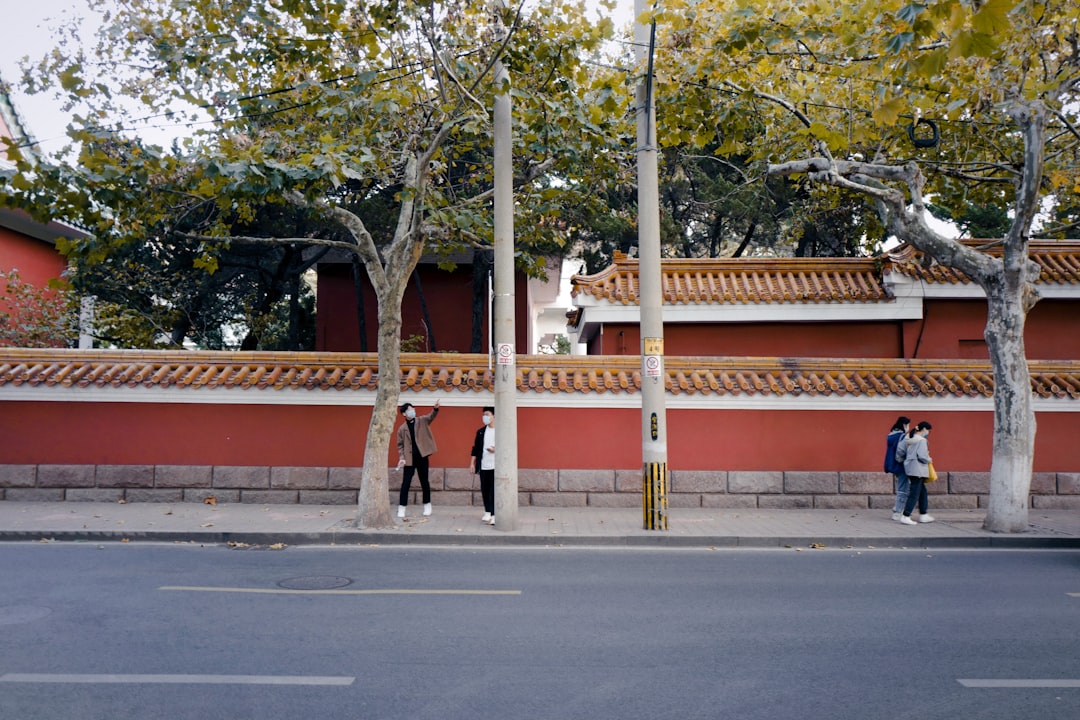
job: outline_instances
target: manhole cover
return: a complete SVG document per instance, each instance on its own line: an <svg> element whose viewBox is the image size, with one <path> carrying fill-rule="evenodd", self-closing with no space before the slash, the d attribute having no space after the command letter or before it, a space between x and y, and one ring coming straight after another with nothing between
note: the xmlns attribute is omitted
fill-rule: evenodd
<svg viewBox="0 0 1080 720"><path fill-rule="evenodd" d="M23 606L0 606L0 625L9 625L29 622L43 618L47 616L51 613L50 609L41 607Z"/></svg>
<svg viewBox="0 0 1080 720"><path fill-rule="evenodd" d="M341 588L351 584L352 580L346 577L330 576L303 576L283 580L278 583L278 586L285 589L306 590L323 590Z"/></svg>

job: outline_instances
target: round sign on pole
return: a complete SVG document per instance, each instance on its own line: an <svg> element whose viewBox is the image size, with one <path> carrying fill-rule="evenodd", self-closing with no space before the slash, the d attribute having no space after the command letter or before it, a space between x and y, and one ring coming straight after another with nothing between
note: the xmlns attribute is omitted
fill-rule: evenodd
<svg viewBox="0 0 1080 720"><path fill-rule="evenodd" d="M645 373L646 377L659 377L661 374L661 356L650 355L645 357L644 360Z"/></svg>
<svg viewBox="0 0 1080 720"><path fill-rule="evenodd" d="M498 345L497 352L497 363L501 365L514 364L514 351L513 344L509 343L502 343Z"/></svg>

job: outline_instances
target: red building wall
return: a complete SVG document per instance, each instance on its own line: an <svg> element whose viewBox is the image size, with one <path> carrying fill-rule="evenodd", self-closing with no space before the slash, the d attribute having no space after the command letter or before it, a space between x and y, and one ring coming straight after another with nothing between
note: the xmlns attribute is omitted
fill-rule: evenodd
<svg viewBox="0 0 1080 720"><path fill-rule="evenodd" d="M844 357L898 357L900 350L899 324L895 322L867 323L758 323L694 324L666 323L664 327L665 354L676 356ZM639 353L640 337L637 324L612 324L607 324L589 346L589 354L634 355Z"/></svg>
<svg viewBox="0 0 1080 720"><path fill-rule="evenodd" d="M352 406L0 402L0 464L139 464L297 466L360 466L371 408ZM881 471L885 435L898 413L894 411L726 410L704 409L668 409L669 467L674 470L767 470ZM519 468L630 469L641 468L640 409L531 407L518 409ZM908 413L915 420L929 420L935 427L930 447L937 467L950 471L986 472L990 467L992 443L992 412L944 412ZM1080 429L1080 414L1039 412L1034 469L1038 472L1080 472L1075 440ZM444 407L433 427L439 447L432 466L466 468L483 400L474 407ZM388 464L396 464L396 452L392 446Z"/></svg>
<svg viewBox="0 0 1080 720"><path fill-rule="evenodd" d="M982 299L960 300L926 300L922 319L902 321L885 320L874 322L781 322L699 323L693 324L665 323L665 354L680 356L838 357L867 358L988 359L988 353L983 336L987 317L986 301ZM1080 301L1045 299L1038 303L1028 315L1025 331L1025 345L1029 359L1067 360L1080 358ZM637 355L640 351L640 337L637 323L606 323L587 348L590 355Z"/></svg>
<svg viewBox="0 0 1080 720"><path fill-rule="evenodd" d="M472 329L473 277L471 265L459 265L453 270L443 270L433 265L424 264L418 269L436 346L416 348L421 352L437 351L470 352ZM321 264L318 271L316 351L353 352L361 350L356 309L357 305L351 266L346 264ZM415 335L427 338L420 294L412 280L403 296L401 338L407 339ZM516 320L515 334L518 352L527 352L527 300L524 276L519 274L515 290ZM376 351L378 327L376 295L365 275L362 285L368 351ZM481 327L482 346L486 347L488 335L488 317L485 313Z"/></svg>
<svg viewBox="0 0 1080 720"><path fill-rule="evenodd" d="M52 244L32 238L0 226L0 271L18 270L22 280L44 288L49 280L59 278L66 267L66 262Z"/></svg>

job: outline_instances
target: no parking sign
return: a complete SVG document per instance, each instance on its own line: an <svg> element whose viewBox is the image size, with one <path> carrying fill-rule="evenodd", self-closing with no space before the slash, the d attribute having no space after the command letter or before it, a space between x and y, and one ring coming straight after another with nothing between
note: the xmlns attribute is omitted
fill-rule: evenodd
<svg viewBox="0 0 1080 720"><path fill-rule="evenodd" d="M650 378L656 378L662 375L663 338L643 338L643 360L644 376Z"/></svg>
<svg viewBox="0 0 1080 720"><path fill-rule="evenodd" d="M498 345L497 352L497 364L502 365L510 365L514 364L514 347L512 343L502 343Z"/></svg>

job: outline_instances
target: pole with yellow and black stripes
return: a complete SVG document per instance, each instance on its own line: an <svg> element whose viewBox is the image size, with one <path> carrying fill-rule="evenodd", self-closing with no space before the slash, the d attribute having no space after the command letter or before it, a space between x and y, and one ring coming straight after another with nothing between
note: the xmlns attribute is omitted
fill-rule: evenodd
<svg viewBox="0 0 1080 720"><path fill-rule="evenodd" d="M644 530L668 530L667 476L667 463L646 463L644 468L643 489Z"/></svg>
<svg viewBox="0 0 1080 720"><path fill-rule="evenodd" d="M662 268L661 264L658 179L658 150L653 93L653 55L655 44L655 21L648 25L638 22L635 26L635 49L639 66L646 68L638 83L635 99L636 120L638 195L638 298L640 313L641 351L642 442L644 529L649 530L668 530L667 505L666 380L664 365ZM635 0L635 17L644 17L650 9L646 0Z"/></svg>

